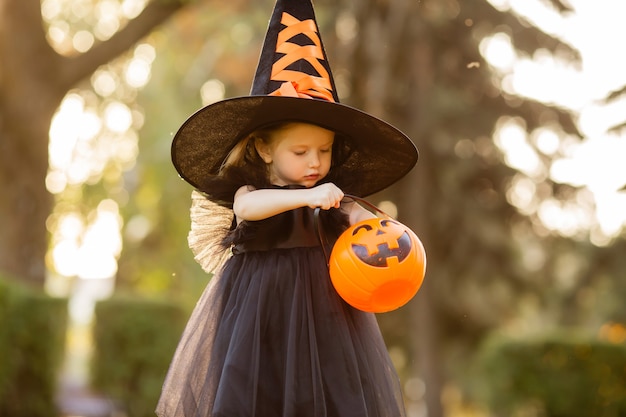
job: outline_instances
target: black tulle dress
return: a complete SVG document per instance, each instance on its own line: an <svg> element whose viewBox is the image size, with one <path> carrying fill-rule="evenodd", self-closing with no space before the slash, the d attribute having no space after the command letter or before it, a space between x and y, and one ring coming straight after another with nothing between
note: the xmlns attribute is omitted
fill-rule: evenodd
<svg viewBox="0 0 626 417"><path fill-rule="evenodd" d="M332 287L324 254L314 227L312 209L302 208L258 222L242 222L233 239L233 253L205 290L190 318L170 367L157 409L157 416L164 417L398 417L405 415L398 378L391 362L374 315L356 310L344 302ZM325 234L331 243L342 230L330 231L326 220Z"/></svg>

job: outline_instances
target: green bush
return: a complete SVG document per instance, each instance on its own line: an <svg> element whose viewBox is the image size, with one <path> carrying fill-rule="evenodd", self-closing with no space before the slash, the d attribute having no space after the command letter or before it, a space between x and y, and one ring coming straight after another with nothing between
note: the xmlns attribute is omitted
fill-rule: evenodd
<svg viewBox="0 0 626 417"><path fill-rule="evenodd" d="M181 308L170 303L147 300L140 300L124 298L115 298L100 302L96 305L94 337L95 349L92 365L93 386L122 404L130 417L153 417L163 381L185 322L186 315Z"/></svg>
<svg viewBox="0 0 626 417"><path fill-rule="evenodd" d="M543 415L551 417L603 417L626 416L626 346L621 344L613 344L589 338L583 338L570 335L554 335L540 339L524 340L500 339L487 344L482 353L482 371L486 378L489 403L499 415L511 416L523 414L523 410L533 410L534 415Z"/></svg>
<svg viewBox="0 0 626 417"><path fill-rule="evenodd" d="M0 359L0 416L23 417L43 417L54 416L58 414L54 403L57 384L57 374L62 361L67 321L67 300L49 297L41 292L28 289L6 280L0 279Z"/></svg>
<svg viewBox="0 0 626 417"><path fill-rule="evenodd" d="M9 284L0 278L0 408L2 408L3 400L8 389L11 378L12 369L10 368L13 363L10 359L9 344L9 315L11 298Z"/></svg>

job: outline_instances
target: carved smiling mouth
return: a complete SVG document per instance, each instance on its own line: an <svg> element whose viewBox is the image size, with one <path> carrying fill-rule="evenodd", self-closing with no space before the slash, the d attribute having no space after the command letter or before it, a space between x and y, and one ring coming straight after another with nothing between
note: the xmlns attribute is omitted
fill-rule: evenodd
<svg viewBox="0 0 626 417"><path fill-rule="evenodd" d="M357 244L353 243L351 246L353 251L357 256L361 260L368 265L376 267L388 267L387 258L393 257L397 257L398 262L402 262L409 254L412 248L411 240L408 233L404 232L397 240L397 247L390 247L389 243L382 243L377 245L378 251L372 254L369 253L367 246Z"/></svg>

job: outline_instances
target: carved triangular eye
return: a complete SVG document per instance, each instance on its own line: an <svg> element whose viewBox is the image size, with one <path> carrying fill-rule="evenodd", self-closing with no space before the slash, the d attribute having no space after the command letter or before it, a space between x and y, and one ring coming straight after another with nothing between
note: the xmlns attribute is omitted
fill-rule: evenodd
<svg viewBox="0 0 626 417"><path fill-rule="evenodd" d="M356 235L363 230L367 231L371 231L373 228L372 226L368 224L364 224L357 227L353 230L352 235L354 236Z"/></svg>

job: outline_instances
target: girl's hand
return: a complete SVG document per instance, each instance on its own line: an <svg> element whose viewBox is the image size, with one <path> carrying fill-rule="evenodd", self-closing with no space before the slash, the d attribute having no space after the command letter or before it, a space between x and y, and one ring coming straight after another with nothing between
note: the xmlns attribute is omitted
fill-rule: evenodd
<svg viewBox="0 0 626 417"><path fill-rule="evenodd" d="M328 210L331 208L339 208L344 195L341 189L332 183L324 183L308 190L308 201L307 205L312 208L320 208L324 210Z"/></svg>

